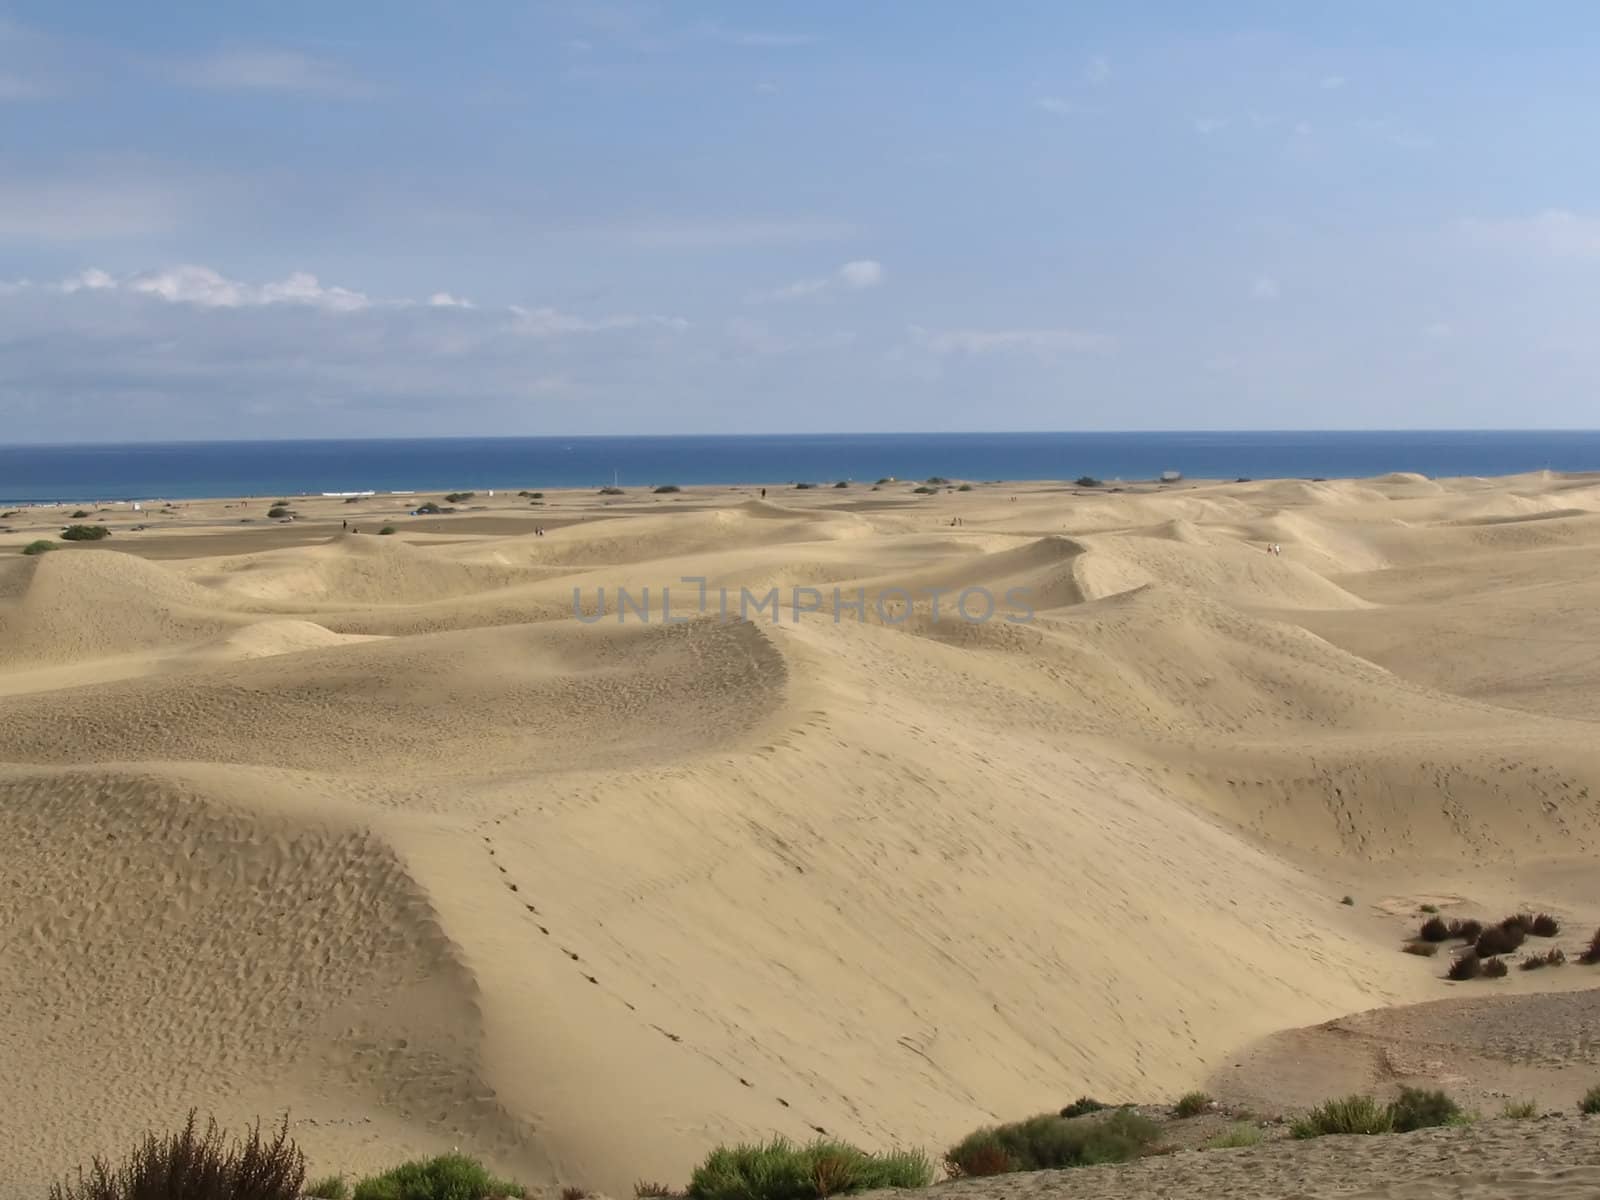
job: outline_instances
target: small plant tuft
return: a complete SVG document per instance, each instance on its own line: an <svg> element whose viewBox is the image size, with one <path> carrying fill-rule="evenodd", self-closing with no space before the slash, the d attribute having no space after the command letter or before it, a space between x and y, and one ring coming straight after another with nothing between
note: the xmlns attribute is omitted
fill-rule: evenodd
<svg viewBox="0 0 1600 1200"><path fill-rule="evenodd" d="M1600 1114L1600 1085L1596 1085L1588 1090L1579 1102L1579 1108L1581 1112L1591 1115Z"/></svg>
<svg viewBox="0 0 1600 1200"><path fill-rule="evenodd" d="M1157 1123L1124 1108L1099 1118L1078 1121L1047 1113L1021 1122L980 1129L967 1136L946 1154L946 1168L952 1178L1020 1171L1044 1170L1129 1161L1150 1151L1161 1131Z"/></svg>
<svg viewBox="0 0 1600 1200"><path fill-rule="evenodd" d="M245 1196L256 1200L298 1200L305 1177L305 1159L289 1136L287 1115L274 1135L263 1141L258 1123L243 1135L229 1140L212 1118L201 1133L192 1109L181 1132L159 1136L150 1133L118 1166L96 1157L87 1172L80 1168L76 1176L50 1185L49 1200L230 1200Z"/></svg>
<svg viewBox="0 0 1600 1200"><path fill-rule="evenodd" d="M1481 974L1487 978L1504 978L1508 972L1508 966L1502 958L1496 956L1483 959L1481 966Z"/></svg>
<svg viewBox="0 0 1600 1200"><path fill-rule="evenodd" d="M1436 956L1440 946L1434 943L1418 941L1413 941L1406 944L1403 948L1404 952L1413 955L1428 957Z"/></svg>
<svg viewBox="0 0 1600 1200"><path fill-rule="evenodd" d="M1106 1110L1110 1106L1091 1097L1083 1096L1059 1110L1059 1116L1064 1119L1070 1119Z"/></svg>
<svg viewBox="0 0 1600 1200"><path fill-rule="evenodd" d="M1419 931L1419 935L1424 942L1439 943L1448 940L1450 933L1449 926L1441 918L1434 916L1423 922Z"/></svg>
<svg viewBox="0 0 1600 1200"><path fill-rule="evenodd" d="M377 531L381 535L392 535L397 532L395 527L391 525L385 525Z"/></svg>
<svg viewBox="0 0 1600 1200"><path fill-rule="evenodd" d="M1102 486L1102 481L1092 476L1085 475L1079 477L1074 481L1076 486L1082 488L1097 488Z"/></svg>
<svg viewBox="0 0 1600 1200"><path fill-rule="evenodd" d="M634 1184L634 1195L637 1200L679 1200L684 1194L666 1185L654 1181L640 1180Z"/></svg>
<svg viewBox="0 0 1600 1200"><path fill-rule="evenodd" d="M1567 955L1559 948L1552 948L1544 952L1530 954L1521 959L1520 968L1525 971L1565 965Z"/></svg>
<svg viewBox="0 0 1600 1200"><path fill-rule="evenodd" d="M1580 955L1578 961L1583 964L1588 965L1600 964L1600 929L1597 930L1586 948Z"/></svg>
<svg viewBox="0 0 1600 1200"><path fill-rule="evenodd" d="M1440 911L1437 906L1432 904L1422 904L1418 910L1425 914L1436 914Z"/></svg>
<svg viewBox="0 0 1600 1200"><path fill-rule="evenodd" d="M613 486L607 486L600 489L598 495L607 496L618 496L626 494L623 488Z"/></svg>
<svg viewBox="0 0 1600 1200"><path fill-rule="evenodd" d="M1192 1091L1182 1096L1177 1102L1174 1108L1175 1115L1179 1118L1188 1118L1197 1116L1209 1109L1212 1103L1212 1098L1206 1093L1202 1091Z"/></svg>
<svg viewBox="0 0 1600 1200"><path fill-rule="evenodd" d="M1487 927L1481 932L1475 944L1475 950L1480 957L1485 957L1510 953L1518 949L1526 939L1526 934L1521 925L1513 923Z"/></svg>
<svg viewBox="0 0 1600 1200"><path fill-rule="evenodd" d="M1482 973L1482 962L1476 950L1467 949L1453 959L1447 971L1446 979L1457 981L1463 981L1476 978Z"/></svg>
<svg viewBox="0 0 1600 1200"><path fill-rule="evenodd" d="M1261 1128L1253 1124L1241 1122L1230 1126L1227 1130L1208 1140L1204 1145L1205 1149L1211 1150L1250 1147L1258 1144L1265 1138Z"/></svg>
<svg viewBox="0 0 1600 1200"><path fill-rule="evenodd" d="M912 494L928 495L937 494L938 488L933 486L925 485L920 485L912 489Z"/></svg>
<svg viewBox="0 0 1600 1200"><path fill-rule="evenodd" d="M1452 921L1450 925L1452 938L1474 943L1483 931L1483 925L1479 920L1469 918L1461 921Z"/></svg>
<svg viewBox="0 0 1600 1200"><path fill-rule="evenodd" d="M822 1139L801 1146L779 1137L769 1142L717 1147L693 1173L686 1195L693 1200L823 1200L830 1196L884 1188L923 1188L932 1183L934 1167L924 1154L912 1150L872 1155L844 1142Z"/></svg>
<svg viewBox="0 0 1600 1200"><path fill-rule="evenodd" d="M1341 1099L1328 1101L1292 1123L1290 1131L1293 1138L1304 1139L1328 1135L1354 1134L1363 1135L1385 1134L1393 1131L1393 1116L1390 1108L1365 1095L1352 1095Z"/></svg>
<svg viewBox="0 0 1600 1200"><path fill-rule="evenodd" d="M454 492L447 494L444 498L444 503L454 505L460 504L474 498L476 494L473 490L463 492Z"/></svg>
<svg viewBox="0 0 1600 1200"><path fill-rule="evenodd" d="M20 549L23 555L33 556L49 552L60 548L58 544L44 539L39 539L29 543Z"/></svg>
<svg viewBox="0 0 1600 1200"><path fill-rule="evenodd" d="M849 488L850 484L848 481L841 480L832 485L837 489L845 489Z"/></svg>
<svg viewBox="0 0 1600 1200"><path fill-rule="evenodd" d="M492 1197L523 1197L526 1190L516 1182L495 1178L480 1162L459 1153L449 1153L431 1159L410 1161L377 1175L362 1179L353 1189L352 1200L487 1200Z"/></svg>
<svg viewBox="0 0 1600 1200"><path fill-rule="evenodd" d="M73 512L71 516L74 520L88 518L92 514L87 510L80 509Z"/></svg>
<svg viewBox="0 0 1600 1200"><path fill-rule="evenodd" d="M1538 1106L1533 1100L1511 1101L1507 1100L1502 1109L1502 1115L1508 1119L1521 1120L1534 1119L1538 1114Z"/></svg>
<svg viewBox="0 0 1600 1200"><path fill-rule="evenodd" d="M102 540L110 536L110 532L104 525L94 525L74 524L65 528L60 535L61 539L69 541L95 541Z"/></svg>
<svg viewBox="0 0 1600 1200"><path fill-rule="evenodd" d="M267 514L268 518L279 519L284 518L292 515L292 510L285 505L277 504L269 508Z"/></svg>
<svg viewBox="0 0 1600 1200"><path fill-rule="evenodd" d="M1551 938L1556 936L1560 933L1562 926L1558 918L1548 913L1540 913L1534 916L1529 931L1532 935L1544 938Z"/></svg>
<svg viewBox="0 0 1600 1200"><path fill-rule="evenodd" d="M342 1175L330 1175L317 1180L305 1187L304 1195L319 1200L350 1200L350 1186Z"/></svg>
<svg viewBox="0 0 1600 1200"><path fill-rule="evenodd" d="M1346 895L1341 898L1341 904L1345 906L1354 906L1356 902L1353 896Z"/></svg>
<svg viewBox="0 0 1600 1200"><path fill-rule="evenodd" d="M681 487L677 485L669 484L657 486L653 490L654 494L671 494L681 492Z"/></svg>
<svg viewBox="0 0 1600 1200"><path fill-rule="evenodd" d="M1396 1132L1407 1132L1424 1128L1465 1123L1466 1117L1457 1103L1442 1091L1403 1087L1398 1096L1389 1106L1393 1126Z"/></svg>
<svg viewBox="0 0 1600 1200"><path fill-rule="evenodd" d="M561 1195L561 1200L589 1200L590 1194L586 1189L573 1185L568 1185L562 1188Z"/></svg>

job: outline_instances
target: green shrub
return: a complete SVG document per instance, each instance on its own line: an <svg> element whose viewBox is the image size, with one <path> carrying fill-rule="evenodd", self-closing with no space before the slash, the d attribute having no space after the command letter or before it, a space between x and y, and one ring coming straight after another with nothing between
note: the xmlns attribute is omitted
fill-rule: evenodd
<svg viewBox="0 0 1600 1200"><path fill-rule="evenodd" d="M1061 1109L1059 1113L1060 1118L1070 1119L1105 1110L1111 1106L1090 1097L1083 1096Z"/></svg>
<svg viewBox="0 0 1600 1200"><path fill-rule="evenodd" d="M65 528L60 536L63 540L74 541L94 541L101 540L110 536L110 532L104 525L92 525L74 524Z"/></svg>
<svg viewBox="0 0 1600 1200"><path fill-rule="evenodd" d="M391 525L385 525L378 531L380 535L392 535L396 533L396 528Z"/></svg>
<svg viewBox="0 0 1600 1200"><path fill-rule="evenodd" d="M454 492L447 494L444 498L444 503L453 505L462 503L475 497L476 493L472 491Z"/></svg>
<svg viewBox="0 0 1600 1200"><path fill-rule="evenodd" d="M342 1175L331 1175L319 1179L306 1186L303 1195L320 1200L350 1200L350 1187Z"/></svg>
<svg viewBox="0 0 1600 1200"><path fill-rule="evenodd" d="M613 486L607 486L600 489L598 494L604 496L618 496L626 494L623 488Z"/></svg>
<svg viewBox="0 0 1600 1200"><path fill-rule="evenodd" d="M879 486L890 484L896 482L895 477L882 477L875 482Z"/></svg>
<svg viewBox="0 0 1600 1200"><path fill-rule="evenodd" d="M1353 896L1349 895L1344 895L1341 900L1341 904L1345 906L1354 906L1356 902Z"/></svg>
<svg viewBox="0 0 1600 1200"><path fill-rule="evenodd" d="M980 1129L966 1137L946 1154L946 1166L952 1177L988 1175L1019 1171L1054 1169L1129 1161L1145 1153L1158 1138L1158 1124L1129 1110L1118 1110L1101 1119L1075 1120L1048 1113L1017 1123Z"/></svg>
<svg viewBox="0 0 1600 1200"><path fill-rule="evenodd" d="M634 1184L634 1195L637 1200L676 1200L684 1195L668 1186L655 1181L641 1180Z"/></svg>
<svg viewBox="0 0 1600 1200"><path fill-rule="evenodd" d="M495 1178L480 1162L458 1153L450 1153L426 1160L415 1160L359 1181L353 1189L352 1200L484 1200L489 1197L523 1197L526 1190L512 1181Z"/></svg>
<svg viewBox="0 0 1600 1200"><path fill-rule="evenodd" d="M418 506L415 511L420 514L433 515L441 514L444 511L439 504L429 501Z"/></svg>
<svg viewBox="0 0 1600 1200"><path fill-rule="evenodd" d="M795 488L798 490L807 490L812 489L816 486L814 483L806 482L795 483Z"/></svg>
<svg viewBox="0 0 1600 1200"><path fill-rule="evenodd" d="M88 518L92 514L87 510L80 509L73 512L70 516L74 519L79 519Z"/></svg>
<svg viewBox="0 0 1600 1200"><path fill-rule="evenodd" d="M925 495L936 494L938 490L935 486L921 485L912 489L912 493Z"/></svg>
<svg viewBox="0 0 1600 1200"><path fill-rule="evenodd" d="M1191 1091L1180 1098L1174 1108L1175 1115L1180 1118L1188 1118L1196 1116L1208 1110L1212 1102L1212 1098L1206 1093L1202 1091Z"/></svg>
<svg viewBox="0 0 1600 1200"><path fill-rule="evenodd" d="M837 489L844 489L850 486L849 481L841 480L832 485Z"/></svg>
<svg viewBox="0 0 1600 1200"><path fill-rule="evenodd" d="M935 475L927 478L924 482L929 485L940 486L948 485L950 480L941 476Z"/></svg>
<svg viewBox="0 0 1600 1200"><path fill-rule="evenodd" d="M654 494L669 494L681 492L681 488L677 485L662 485L654 488Z"/></svg>
<svg viewBox="0 0 1600 1200"><path fill-rule="evenodd" d="M287 1116L269 1141L261 1140L259 1122L244 1135L229 1140L212 1119L202 1134L198 1130L193 1109L180 1132L159 1137L151 1133L116 1167L97 1156L86 1173L81 1167L75 1177L50 1185L49 1200L235 1200L241 1196L256 1200L297 1200L306 1174L303 1154L288 1136Z"/></svg>
<svg viewBox="0 0 1600 1200"><path fill-rule="evenodd" d="M1436 914L1440 911L1437 906L1432 904L1424 904L1420 906L1420 911L1425 914Z"/></svg>
<svg viewBox="0 0 1600 1200"><path fill-rule="evenodd" d="M964 483L959 485L956 490L960 492L969 492L973 490L973 486L969 483Z"/></svg>
<svg viewBox="0 0 1600 1200"><path fill-rule="evenodd" d="M1533 1100L1513 1101L1508 1101L1503 1106L1502 1115L1509 1119L1523 1120L1532 1119L1538 1115L1538 1106Z"/></svg>
<svg viewBox="0 0 1600 1200"><path fill-rule="evenodd" d="M281 505L273 505L267 512L267 517L276 519L283 518L291 515L291 511L288 507Z"/></svg>
<svg viewBox="0 0 1600 1200"><path fill-rule="evenodd" d="M1592 1115L1600 1113L1600 1085L1596 1085L1588 1090L1579 1103L1579 1108L1581 1112Z"/></svg>
<svg viewBox="0 0 1600 1200"><path fill-rule="evenodd" d="M30 556L42 554L60 548L56 543L43 539L39 539L29 543L21 549L21 554Z"/></svg>
<svg viewBox="0 0 1600 1200"><path fill-rule="evenodd" d="M1352 1095L1342 1099L1332 1100L1314 1109L1291 1125L1291 1136L1302 1139L1328 1135L1351 1134L1375 1135L1393 1132L1393 1118L1390 1108L1365 1095Z"/></svg>
<svg viewBox="0 0 1600 1200"><path fill-rule="evenodd" d="M807 1200L882 1188L923 1188L933 1182L933 1164L922 1153L908 1150L873 1155L841 1141L821 1139L801 1146L779 1137L769 1142L717 1147L693 1173L686 1194L693 1200Z"/></svg>
<svg viewBox="0 0 1600 1200"><path fill-rule="evenodd" d="M1442 1091L1402 1087L1398 1097L1389 1105L1394 1131L1407 1132L1423 1128L1465 1123L1466 1118L1458 1104Z"/></svg>
<svg viewBox="0 0 1600 1200"><path fill-rule="evenodd" d="M1208 1140L1204 1145L1206 1149L1222 1149L1247 1147L1259 1144L1264 1138L1263 1131L1256 1125L1241 1122L1231 1126L1222 1133Z"/></svg>
<svg viewBox="0 0 1600 1200"><path fill-rule="evenodd" d="M1082 488L1097 488L1102 486L1102 481L1092 476L1084 475L1075 480L1075 486Z"/></svg>
<svg viewBox="0 0 1600 1200"><path fill-rule="evenodd" d="M359 496L351 496L345 498L343 502L347 505L359 503L363 497Z"/></svg>

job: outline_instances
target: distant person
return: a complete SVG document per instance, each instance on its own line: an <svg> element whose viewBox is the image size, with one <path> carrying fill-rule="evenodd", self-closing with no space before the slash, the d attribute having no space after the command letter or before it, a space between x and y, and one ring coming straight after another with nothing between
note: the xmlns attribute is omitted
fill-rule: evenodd
<svg viewBox="0 0 1600 1200"><path fill-rule="evenodd" d="M761 497L763 499L765 499L767 495L767 487L762 487L760 491Z"/></svg>
<svg viewBox="0 0 1600 1200"><path fill-rule="evenodd" d="M349 524L347 519L342 520L342 529L348 532Z"/></svg>

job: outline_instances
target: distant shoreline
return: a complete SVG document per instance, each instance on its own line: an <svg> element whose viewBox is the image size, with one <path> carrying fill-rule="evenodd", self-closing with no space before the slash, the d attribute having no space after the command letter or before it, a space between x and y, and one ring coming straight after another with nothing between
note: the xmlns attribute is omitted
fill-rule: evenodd
<svg viewBox="0 0 1600 1200"><path fill-rule="evenodd" d="M0 506L81 501L85 496L125 500L190 500L230 496L287 497L339 492L428 493L466 488L513 490L597 489L614 481L630 490L656 486L771 486L943 477L967 481L1069 481L1084 475L1107 480L1146 481L1173 470L1190 479L1352 479L1411 471L1431 478L1496 477L1545 470L1567 473L1600 470L1600 431L1430 431L1343 433L968 434L391 439L213 443L144 443L121 446L0 446Z"/></svg>

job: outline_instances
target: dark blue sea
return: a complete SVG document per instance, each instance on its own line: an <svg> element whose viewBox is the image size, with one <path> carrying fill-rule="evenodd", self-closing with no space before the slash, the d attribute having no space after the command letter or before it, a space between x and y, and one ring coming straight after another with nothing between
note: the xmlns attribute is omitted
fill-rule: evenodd
<svg viewBox="0 0 1600 1200"><path fill-rule="evenodd" d="M0 503L228 496L284 496L319 492L572 487L681 485L924 478L935 475L972 480L1073 479L1082 475L1125 480L1150 479L1169 469L1199 478L1362 477L1407 470L1431 476L1498 475L1544 468L1565 471L1600 471L1600 431L1172 432L484 438L0 446Z"/></svg>

